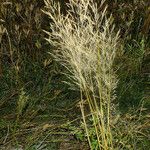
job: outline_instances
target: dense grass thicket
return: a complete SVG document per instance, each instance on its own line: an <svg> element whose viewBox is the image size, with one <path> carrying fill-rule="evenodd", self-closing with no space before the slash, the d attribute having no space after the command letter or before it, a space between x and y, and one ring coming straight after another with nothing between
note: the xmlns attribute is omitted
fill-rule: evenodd
<svg viewBox="0 0 150 150"><path fill-rule="evenodd" d="M150 146L150 4L149 0L49 0L1 0L0 3L0 149L5 150L148 150Z"/></svg>

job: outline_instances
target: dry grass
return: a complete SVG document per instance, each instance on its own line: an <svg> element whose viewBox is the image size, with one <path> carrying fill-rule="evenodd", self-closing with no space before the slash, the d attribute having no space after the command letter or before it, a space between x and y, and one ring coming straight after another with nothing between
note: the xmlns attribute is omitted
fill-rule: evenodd
<svg viewBox="0 0 150 150"><path fill-rule="evenodd" d="M50 44L54 46L56 49L52 55L68 70L67 77L69 77L70 81L69 83L72 88L77 87L81 92L81 101L80 106L82 114L88 141L91 149L94 149L90 138L88 126L87 121L85 116L85 112L83 96L85 96L92 118L98 143L97 148L108 149L112 149L112 141L110 125L110 116L111 102L115 97L114 91L117 85L117 81L113 69L113 64L115 57L117 48L117 44L119 37L119 32L117 33L114 32L114 27L111 16L107 18L107 13L106 8L98 14L98 9L96 3L93 2L93 0L86 0L78 1L70 0L68 4L69 9L67 15L63 15L60 10L60 4L52 1L46 0L45 2L47 11L43 11L52 19L53 23L51 25L51 32L45 32L50 36L47 40ZM103 6L104 1L101 1L101 6Z"/></svg>

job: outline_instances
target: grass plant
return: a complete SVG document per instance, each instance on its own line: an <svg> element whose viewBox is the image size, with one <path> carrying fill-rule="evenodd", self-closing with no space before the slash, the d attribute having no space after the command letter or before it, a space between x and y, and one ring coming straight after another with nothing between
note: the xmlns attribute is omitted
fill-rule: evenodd
<svg viewBox="0 0 150 150"><path fill-rule="evenodd" d="M78 1L70 0L67 6L68 6L69 10L67 11L67 15L63 15L61 12L59 3L54 3L54 1L45 0L47 11L44 11L53 21L50 28L51 32L44 31L50 36L47 39L48 42L56 48L56 49L52 55L54 56L56 60L60 62L68 71L66 74L69 79L68 84L73 88L80 90L81 95L81 99L80 106L86 133L90 148L93 149L113 149L112 138L110 126L111 108L111 103L115 97L115 89L117 85L117 80L113 69L113 65L116 54L117 49L117 45L119 38L119 32L115 33L112 17L107 15L106 7L99 13L97 4L92 0L84 0ZM92 119L92 123L94 127L96 135L97 143L96 147L92 146L91 138L89 133L89 129L86 116L85 118L85 103L87 103ZM105 1L101 1L101 8L103 5Z"/></svg>

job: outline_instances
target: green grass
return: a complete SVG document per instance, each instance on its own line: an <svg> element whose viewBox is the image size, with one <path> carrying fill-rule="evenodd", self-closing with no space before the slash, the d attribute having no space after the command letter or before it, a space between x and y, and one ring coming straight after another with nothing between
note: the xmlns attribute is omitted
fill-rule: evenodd
<svg viewBox="0 0 150 150"><path fill-rule="evenodd" d="M49 37L42 31L45 30L51 32L50 25L52 25L52 20L41 11L46 9L43 0L39 1L31 0L22 1L12 0L8 2L1 0L0 3L0 78L0 149L7 150L12 150L12 148L23 148L23 150L77 150L81 149L86 150L90 149L88 144L87 135L85 131L85 124L82 117L85 117L92 148L96 150L98 145L98 137L94 125L99 125L97 115L91 115L86 99L91 97L91 93L84 93L83 97L84 101L84 114L81 114L80 106L83 106L80 102L80 90L76 90L77 86L73 89L62 81L71 82L65 75L67 72L65 68L54 59L51 55L56 49L44 39ZM120 34L121 38L118 43L124 48L117 52L113 67L118 80L118 85L114 93L116 97L111 104L113 106L110 111L113 112L110 117L110 125L112 137L112 142L114 147L118 147L118 150L145 150L149 149L150 124L149 120L150 106L150 98L149 87L150 83L149 52L150 42L148 34L143 35L141 31L143 26L146 12L148 6L146 1L141 1L137 0L133 2L119 1L112 1L108 3L108 17L111 12L116 25L115 32L120 28ZM61 1L61 13L66 14L68 9ZM75 44L79 47L80 40ZM134 9L134 15L132 13Z"/></svg>

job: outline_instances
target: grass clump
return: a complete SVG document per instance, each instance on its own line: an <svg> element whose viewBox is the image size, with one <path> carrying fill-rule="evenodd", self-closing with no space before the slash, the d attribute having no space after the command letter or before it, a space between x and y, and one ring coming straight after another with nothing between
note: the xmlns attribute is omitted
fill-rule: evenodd
<svg viewBox="0 0 150 150"><path fill-rule="evenodd" d="M117 81L115 73L113 67L114 60L116 55L117 48L117 44L119 39L119 32L115 33L114 31L114 27L111 16L107 17L107 12L105 8L99 13L97 4L92 0L86 0L78 1L70 0L67 5L69 9L68 10L66 15L63 15L61 12L59 3L54 3L54 1L45 0L47 11L43 11L52 19L51 28L51 32L47 32L48 36L47 41L56 48L57 48L52 55L66 68L68 72L66 74L69 79L68 83L72 88L76 88L80 91L81 95L81 99L80 106L86 133L89 144L91 149L112 149L113 147L111 131L110 125L110 121L112 110L112 102L115 98L115 89L117 85ZM85 107L86 102L92 118L92 124L94 127L95 132L97 141L96 147L92 147L91 138L89 134L89 129L87 121ZM101 1L101 8L103 5L104 1Z"/></svg>

